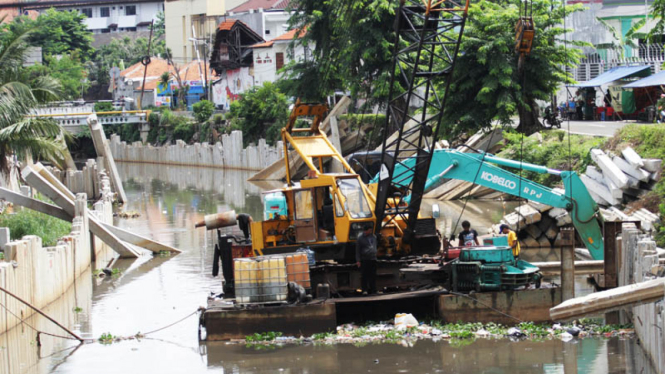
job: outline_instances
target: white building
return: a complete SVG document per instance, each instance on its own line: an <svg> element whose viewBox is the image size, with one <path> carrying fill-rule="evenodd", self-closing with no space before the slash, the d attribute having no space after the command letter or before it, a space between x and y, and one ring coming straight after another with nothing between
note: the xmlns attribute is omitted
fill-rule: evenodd
<svg viewBox="0 0 665 374"><path fill-rule="evenodd" d="M286 12L285 10L289 4L289 0L249 0L228 11L228 17L242 21L263 38L264 40L269 41L286 33L288 29L288 21L290 17L290 12ZM219 19L219 23L223 22L223 19Z"/></svg>
<svg viewBox="0 0 665 374"><path fill-rule="evenodd" d="M274 82L280 78L279 70L286 65L292 60L302 60L310 58L310 49L299 45L292 49L291 44L296 34L296 29L291 31L264 43L253 45L254 85L261 85L265 82ZM301 32L299 37L304 36L304 32Z"/></svg>
<svg viewBox="0 0 665 374"><path fill-rule="evenodd" d="M43 2L26 3L25 9L31 9L43 12L52 7L59 11L74 11L79 12L87 16L85 23L90 31L96 34L126 31L134 31L149 30L151 22L157 18L157 14L164 11L164 1L143 1L139 0L130 2L118 1L71 1Z"/></svg>

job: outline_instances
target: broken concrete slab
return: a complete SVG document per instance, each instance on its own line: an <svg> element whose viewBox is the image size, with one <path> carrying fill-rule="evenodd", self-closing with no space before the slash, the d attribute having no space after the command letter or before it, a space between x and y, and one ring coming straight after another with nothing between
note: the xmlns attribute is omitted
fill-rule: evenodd
<svg viewBox="0 0 665 374"><path fill-rule="evenodd" d="M120 202L123 203L127 202L127 198L123 187L122 182L115 164L114 159L101 124L99 122L95 113L93 113L86 119L90 130L96 152L98 156L104 157L106 170Z"/></svg>
<svg viewBox="0 0 665 374"><path fill-rule="evenodd" d="M644 163L641 157L630 147L627 147L621 151L622 154L624 158L627 162L635 167L639 168L644 166Z"/></svg>
<svg viewBox="0 0 665 374"><path fill-rule="evenodd" d="M612 160L614 164L618 166L620 170L629 175L641 181L648 181L651 175L646 170L636 167L632 165L622 158L615 156Z"/></svg>
<svg viewBox="0 0 665 374"><path fill-rule="evenodd" d="M526 205L522 205L515 209L516 212L522 216L525 223L530 224L536 223L540 221L542 216L540 212L534 208L527 204Z"/></svg>
<svg viewBox="0 0 665 374"><path fill-rule="evenodd" d="M605 176L609 178L617 187L621 188L625 187L628 183L628 179L625 174L621 171L617 165L613 163L611 159L601 150L597 149L592 149L590 153L593 160L600 168Z"/></svg>
<svg viewBox="0 0 665 374"><path fill-rule="evenodd" d="M652 173L660 172L661 171L662 161L661 159L642 159L643 163L643 168L648 171Z"/></svg>
<svg viewBox="0 0 665 374"><path fill-rule="evenodd" d="M605 178L603 175L601 170L596 167L592 165L588 165L586 169L585 174L589 177L595 180L600 183L605 184Z"/></svg>
<svg viewBox="0 0 665 374"><path fill-rule="evenodd" d="M51 199L55 203L71 216L75 215L75 207L74 202L65 195L29 166L26 166L22 173L23 178L33 187ZM136 258L141 255L133 248L121 241L119 238L102 226L101 222L91 215L89 216L90 231L110 246L115 251L125 258Z"/></svg>
<svg viewBox="0 0 665 374"><path fill-rule="evenodd" d="M589 191L599 196L606 201L612 205L616 205L620 203L619 199L614 198L608 187L605 186L588 177L585 175L581 175L580 178Z"/></svg>

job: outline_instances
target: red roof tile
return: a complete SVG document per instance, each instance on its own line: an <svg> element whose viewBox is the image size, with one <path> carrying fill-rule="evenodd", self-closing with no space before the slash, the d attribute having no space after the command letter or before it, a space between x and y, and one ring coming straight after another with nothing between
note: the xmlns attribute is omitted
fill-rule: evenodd
<svg viewBox="0 0 665 374"><path fill-rule="evenodd" d="M265 48L270 47L274 44L273 41L267 41L269 42L260 43L252 45L251 48Z"/></svg>
<svg viewBox="0 0 665 374"><path fill-rule="evenodd" d="M294 39L295 35L298 30L294 29L293 29L273 39L273 41L281 41L286 40L288 41ZM307 30L305 29L301 29L297 37L299 39L305 36L307 32Z"/></svg>
<svg viewBox="0 0 665 374"><path fill-rule="evenodd" d="M260 8L267 10L270 9L285 9L288 4L289 4L289 0L249 0L242 4L237 7L230 10L230 11L235 13L246 12L250 10L257 10Z"/></svg>

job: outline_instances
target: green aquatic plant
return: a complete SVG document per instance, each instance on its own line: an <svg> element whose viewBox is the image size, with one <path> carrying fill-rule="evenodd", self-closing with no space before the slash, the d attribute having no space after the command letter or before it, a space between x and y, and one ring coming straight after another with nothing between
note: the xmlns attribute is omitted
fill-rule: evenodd
<svg viewBox="0 0 665 374"><path fill-rule="evenodd" d="M98 339L98 341L102 344L111 344L115 341L117 337L113 336L111 333L107 332L108 333L103 333Z"/></svg>
<svg viewBox="0 0 665 374"><path fill-rule="evenodd" d="M245 336L245 340L247 343L266 342L274 341L277 338L282 336L282 332L265 332L263 333L255 333L251 335Z"/></svg>

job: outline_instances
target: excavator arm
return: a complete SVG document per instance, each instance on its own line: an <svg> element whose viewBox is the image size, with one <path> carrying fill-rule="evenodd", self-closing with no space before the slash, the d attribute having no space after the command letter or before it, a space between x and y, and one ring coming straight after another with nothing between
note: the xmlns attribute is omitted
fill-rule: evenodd
<svg viewBox="0 0 665 374"><path fill-rule="evenodd" d="M604 246L601 226L602 222L599 214L597 205L590 195L586 187L575 172L554 170L542 166L500 158L489 154L475 153L464 153L449 149L435 150L425 185L425 191L440 185L445 179L454 179L467 181L522 198L538 202L547 205L568 210L573 223L584 243L594 259L601 261L604 257ZM495 165L560 176L564 185L565 193L559 192L519 176ZM412 180L406 179L398 182L407 186ZM410 160L406 160L404 167L408 167ZM411 196L407 196L404 200L408 201ZM378 181L376 176L373 182ZM395 169L403 166L399 165Z"/></svg>

